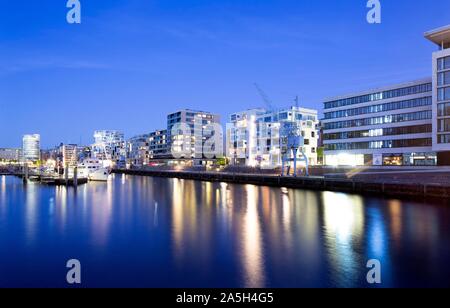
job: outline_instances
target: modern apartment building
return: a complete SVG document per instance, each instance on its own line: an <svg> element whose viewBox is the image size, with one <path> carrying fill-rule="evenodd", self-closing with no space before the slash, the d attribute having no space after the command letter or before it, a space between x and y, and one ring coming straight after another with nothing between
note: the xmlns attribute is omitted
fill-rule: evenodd
<svg viewBox="0 0 450 308"><path fill-rule="evenodd" d="M24 162L38 162L40 159L40 135L38 134L33 134L29 135L25 135L23 136L22 149L22 158Z"/></svg>
<svg viewBox="0 0 450 308"><path fill-rule="evenodd" d="M167 130L157 130L155 131L150 133L149 136L149 155L150 159L156 159L167 158L169 154L170 153L168 149L167 138Z"/></svg>
<svg viewBox="0 0 450 308"><path fill-rule="evenodd" d="M94 132L94 143L92 146L92 155L96 158L102 160L110 161L114 164L116 164L120 161L124 161L126 157L126 149L124 135L122 132L113 130L100 130Z"/></svg>
<svg viewBox="0 0 450 308"><path fill-rule="evenodd" d="M315 110L297 107L290 108L274 111L267 111L263 109L254 109L232 114L229 119L230 123L227 124L226 139L226 155L230 158L231 164L250 166L259 166L263 168L276 168L281 166L283 155L289 156L289 152L287 146L288 132L284 129L287 124L293 123L297 127L301 134L302 139L301 150L308 159L309 165L315 165L317 161L318 129L318 112ZM297 157L301 158L302 154L299 152Z"/></svg>
<svg viewBox="0 0 450 308"><path fill-rule="evenodd" d="M223 138L221 130L214 128L220 125L220 115L208 112L185 109L168 115L167 118L167 142L168 148L173 158L178 159L190 160L196 165L201 164L212 157L206 157L205 149L206 142L211 138L217 137L220 142L217 146L219 147L215 156L221 156L223 151L219 150L223 147Z"/></svg>
<svg viewBox="0 0 450 308"><path fill-rule="evenodd" d="M78 156L77 145L73 144L64 144L60 146L60 150L62 158L62 161L63 167L68 166L68 167L72 167L77 166L78 162Z"/></svg>
<svg viewBox="0 0 450 308"><path fill-rule="evenodd" d="M401 166L449 164L450 138L450 84L450 26L425 33L425 37L438 45L440 49L432 54L432 68L433 74L431 78L369 90L359 93L337 97L325 100L324 105L323 134L325 164L333 166L374 165L376 166L389 165Z"/></svg>
<svg viewBox="0 0 450 308"><path fill-rule="evenodd" d="M150 134L145 134L136 136L128 140L127 145L127 155L128 161L131 165L136 166L143 166L148 164L150 156L149 155L149 142Z"/></svg>

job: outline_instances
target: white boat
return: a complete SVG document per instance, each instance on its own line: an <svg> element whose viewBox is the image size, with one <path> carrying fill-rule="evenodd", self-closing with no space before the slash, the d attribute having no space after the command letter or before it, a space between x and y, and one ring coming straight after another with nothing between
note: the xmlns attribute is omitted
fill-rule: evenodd
<svg viewBox="0 0 450 308"><path fill-rule="evenodd" d="M101 161L97 159L85 159L82 163L78 165L78 171L80 175L84 175L85 176L91 181L108 181L110 172L109 168L105 167Z"/></svg>

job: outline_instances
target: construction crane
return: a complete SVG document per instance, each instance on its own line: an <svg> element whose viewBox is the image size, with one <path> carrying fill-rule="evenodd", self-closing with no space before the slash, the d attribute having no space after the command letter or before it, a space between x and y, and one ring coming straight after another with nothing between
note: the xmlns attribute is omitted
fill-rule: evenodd
<svg viewBox="0 0 450 308"><path fill-rule="evenodd" d="M275 109L272 102L267 95L261 88L257 83L254 83L254 85L258 92L261 97L265 103L267 108L269 112L275 111Z"/></svg>
<svg viewBox="0 0 450 308"><path fill-rule="evenodd" d="M295 104L295 107L298 108L299 106L299 96L296 96L294 100Z"/></svg>

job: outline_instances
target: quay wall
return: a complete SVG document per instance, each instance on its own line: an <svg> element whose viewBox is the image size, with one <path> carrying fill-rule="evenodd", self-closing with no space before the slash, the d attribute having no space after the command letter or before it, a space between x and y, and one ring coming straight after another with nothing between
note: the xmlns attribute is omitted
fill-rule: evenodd
<svg viewBox="0 0 450 308"><path fill-rule="evenodd" d="M246 184L303 189L323 191L330 191L352 193L366 195L373 195L400 198L422 198L443 199L450 200L450 185L440 184L428 184L388 183L364 181L360 180L337 179L320 177L284 177L272 175L247 174L237 173L205 172L174 171L136 170L125 170L119 169L112 172L119 174L185 179L201 181L234 183L239 184Z"/></svg>

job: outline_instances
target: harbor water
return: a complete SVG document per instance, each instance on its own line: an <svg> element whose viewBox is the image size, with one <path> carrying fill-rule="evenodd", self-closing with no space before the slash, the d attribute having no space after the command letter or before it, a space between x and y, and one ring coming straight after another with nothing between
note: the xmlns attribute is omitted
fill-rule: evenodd
<svg viewBox="0 0 450 308"><path fill-rule="evenodd" d="M72 258L81 262L82 286L87 287L374 287L366 281L368 260L380 260L382 283L376 287L450 286L450 209L448 205L361 196L341 193L309 191L281 188L123 175L113 175L108 183L89 183L78 187L48 186L37 183L24 184L16 177L0 176L0 287L66 287L66 262Z"/></svg>

